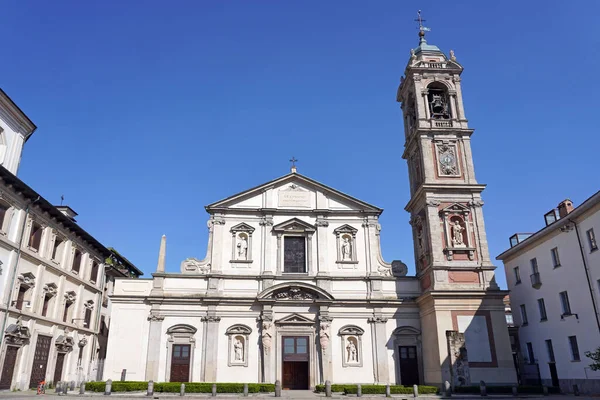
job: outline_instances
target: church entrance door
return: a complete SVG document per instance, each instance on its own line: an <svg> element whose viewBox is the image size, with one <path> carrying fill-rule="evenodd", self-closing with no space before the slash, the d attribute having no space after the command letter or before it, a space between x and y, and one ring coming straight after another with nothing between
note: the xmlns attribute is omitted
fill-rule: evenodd
<svg viewBox="0 0 600 400"><path fill-rule="evenodd" d="M309 339L307 336L284 336L282 339L283 357L282 361L283 369L282 388L288 390L305 390L309 389L309 351L308 347Z"/></svg>
<svg viewBox="0 0 600 400"><path fill-rule="evenodd" d="M418 363L417 358L417 350L416 346L399 346L400 362L400 372L401 384L404 386L418 385L419 383Z"/></svg>
<svg viewBox="0 0 600 400"><path fill-rule="evenodd" d="M0 390L9 389L11 385L18 352L19 348L12 346L6 346L6 354L1 374L0 381Z"/></svg>
<svg viewBox="0 0 600 400"><path fill-rule="evenodd" d="M190 360L190 345L178 345L174 344L172 347L172 353L170 378L170 382L189 382Z"/></svg>

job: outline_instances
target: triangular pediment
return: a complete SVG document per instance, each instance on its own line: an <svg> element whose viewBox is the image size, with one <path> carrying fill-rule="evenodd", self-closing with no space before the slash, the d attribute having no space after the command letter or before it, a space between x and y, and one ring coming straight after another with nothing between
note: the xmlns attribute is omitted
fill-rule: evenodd
<svg viewBox="0 0 600 400"><path fill-rule="evenodd" d="M315 321L296 313L294 313L287 316L276 321L275 322L276 324L303 325L311 325L315 324Z"/></svg>
<svg viewBox="0 0 600 400"><path fill-rule="evenodd" d="M228 209L242 209L259 210L263 209L306 210L325 210L345 212L358 212L379 215L383 210L300 174L296 173L291 173L281 177L206 206L207 212L222 211Z"/></svg>
<svg viewBox="0 0 600 400"><path fill-rule="evenodd" d="M230 232L247 232L251 233L254 232L255 228L245 223L241 223L234 226L230 229Z"/></svg>
<svg viewBox="0 0 600 400"><path fill-rule="evenodd" d="M354 235L356 234L358 230L355 228L347 224L345 224L334 230L335 235L336 234L340 234L347 233Z"/></svg>
<svg viewBox="0 0 600 400"><path fill-rule="evenodd" d="M458 203L454 203L442 209L441 212L460 213L466 212L470 211L469 207L465 205Z"/></svg>
<svg viewBox="0 0 600 400"><path fill-rule="evenodd" d="M313 232L317 229L312 225L297 218L293 218L289 220L274 226L272 231L279 232L293 232L297 233L308 232Z"/></svg>

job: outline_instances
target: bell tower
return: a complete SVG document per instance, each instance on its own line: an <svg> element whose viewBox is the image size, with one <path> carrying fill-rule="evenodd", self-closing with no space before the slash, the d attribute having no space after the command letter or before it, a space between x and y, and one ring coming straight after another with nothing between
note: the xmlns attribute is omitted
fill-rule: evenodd
<svg viewBox="0 0 600 400"><path fill-rule="evenodd" d="M401 103L404 123L405 145L403 157L408 163L411 199L405 208L410 214L410 223L412 227L416 270L422 292L418 300L421 316L425 383L439 385L446 380L457 385L460 379L468 379L475 384L482 380L488 383L515 383L516 378L502 301L507 292L499 289L494 278L494 266L490 260L483 217L481 193L486 186L476 181L470 143L473 129L469 128L463 105L461 82L462 68L451 49L448 57L436 46L427 43L425 36L426 30L419 12L419 46L410 52L410 57L397 92L397 101ZM468 357L467 378L459 377L447 338L451 337L450 331L464 334Z"/></svg>

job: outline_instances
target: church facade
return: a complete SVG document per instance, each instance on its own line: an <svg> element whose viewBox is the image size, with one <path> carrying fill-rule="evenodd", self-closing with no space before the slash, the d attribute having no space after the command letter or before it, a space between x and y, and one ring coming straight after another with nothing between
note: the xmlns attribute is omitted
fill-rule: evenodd
<svg viewBox="0 0 600 400"><path fill-rule="evenodd" d="M425 384L440 386L445 380L454 385L517 383L502 300L506 292L498 288L489 256L483 219L481 193L485 186L476 182L470 147L471 133L463 108L460 78L463 69L451 51L449 58L435 46L428 45L421 30L419 47L413 50L398 91L398 101L402 103L406 140L404 156L409 166L411 201L406 205L414 237L416 276L408 276L406 265L400 261L385 262L381 254L379 217L383 210L297 173L294 167L289 174L207 206L209 241L205 259L184 259L179 273L165 273L166 240L163 236L157 271L150 280L117 279L112 298L112 322L104 377L113 379L142 380L185 382L282 382L284 389L307 389L329 380L334 383Z"/></svg>

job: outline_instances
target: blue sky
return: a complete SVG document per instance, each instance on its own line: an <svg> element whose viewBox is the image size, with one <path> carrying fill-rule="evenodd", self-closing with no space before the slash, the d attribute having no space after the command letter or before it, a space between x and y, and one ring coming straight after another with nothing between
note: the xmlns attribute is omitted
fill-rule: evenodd
<svg viewBox="0 0 600 400"><path fill-rule="evenodd" d="M600 2L594 1L457 1L450 3L427 1L148 1L140 2L24 1L10 0L2 4L0 85L40 128L25 146L19 177L52 202L60 203L60 195L79 214L78 223L106 245L116 247L148 275L155 268L161 234L168 237L167 270L178 271L180 262L187 257L204 258L207 242L205 205L287 173L291 156L297 156L299 172L386 210L381 217L383 255L387 260L402 259L415 271L408 214L403 209L409 198L407 167L403 158L403 131L401 113L394 96L412 47L417 47L416 10L421 8L431 30L427 40L447 52L452 48L465 69L462 82L467 117L475 132L472 143L478 181L489 185L484 193L486 226L492 256L506 249L511 233L533 231L543 226L543 214L568 196L578 205L598 189L598 121L595 117L600 87L596 74L600 63ZM504 271L497 269L498 281L504 286Z"/></svg>

